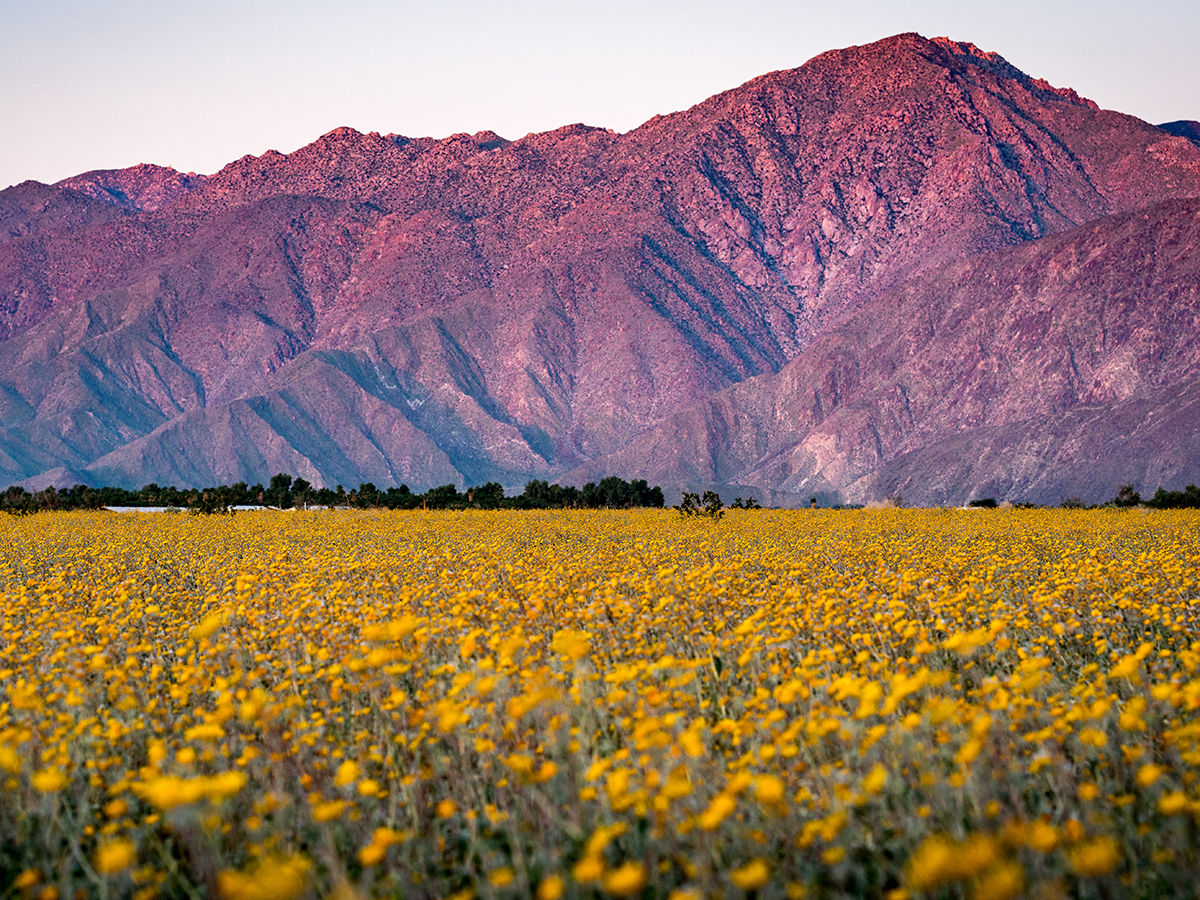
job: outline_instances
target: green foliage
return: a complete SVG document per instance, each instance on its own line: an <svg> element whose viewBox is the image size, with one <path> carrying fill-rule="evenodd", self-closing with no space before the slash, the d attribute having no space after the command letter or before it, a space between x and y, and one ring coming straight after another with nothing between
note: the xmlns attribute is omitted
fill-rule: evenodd
<svg viewBox="0 0 1200 900"><path fill-rule="evenodd" d="M724 514L723 504L720 497L715 491L707 490L701 497L698 493L684 492L680 504L674 508L684 517L701 517L719 521Z"/></svg>
<svg viewBox="0 0 1200 900"><path fill-rule="evenodd" d="M990 496L985 498L973 499L967 505L971 508L976 508L995 509L998 505L996 500Z"/></svg>
<svg viewBox="0 0 1200 900"><path fill-rule="evenodd" d="M650 488L646 481L639 479L629 483L614 475L602 479L598 484L586 483L580 493L580 505L589 508L619 508L650 507L661 508L665 502L661 489L657 487Z"/></svg>
<svg viewBox="0 0 1200 900"><path fill-rule="evenodd" d="M1200 508L1200 487L1190 483L1182 490L1167 490L1160 486L1152 497L1144 500L1131 483L1121 486L1113 499L1109 501L1109 505L1128 508L1142 505L1157 509L1175 509Z"/></svg>
<svg viewBox="0 0 1200 900"><path fill-rule="evenodd" d="M614 475L578 488L535 480L528 482L522 494L506 498L502 484L490 482L461 491L453 483L435 487L424 494L414 494L406 484L384 490L368 481L347 492L344 487L316 488L306 480L279 473L270 478L268 485L239 483L228 486L183 489L150 483L137 490L79 485L61 491L53 487L33 493L14 485L0 493L0 509L15 515L55 509L97 509L107 507L161 507L186 509L192 514L232 514L235 507L262 505L278 508L342 507L404 509L527 509L580 508L603 509L651 507L660 509L664 504L663 490L640 479L628 482Z"/></svg>
<svg viewBox="0 0 1200 900"><path fill-rule="evenodd" d="M1200 508L1200 488L1193 484L1189 484L1183 491L1169 491L1159 487L1152 498L1145 503L1154 508L1164 509Z"/></svg>
<svg viewBox="0 0 1200 900"><path fill-rule="evenodd" d="M383 505L381 491L371 482L363 482L356 491L352 491L350 495L350 505L360 508L374 508ZM448 485L449 489L454 490L453 485Z"/></svg>
<svg viewBox="0 0 1200 900"><path fill-rule="evenodd" d="M504 499L503 486L496 482L489 482L480 486L468 489L467 494L468 502L484 509L492 509L499 508Z"/></svg>
<svg viewBox="0 0 1200 900"><path fill-rule="evenodd" d="M197 495L188 506L188 512L192 515L233 515L234 511L232 507L230 489L226 487L220 487L204 490Z"/></svg>
<svg viewBox="0 0 1200 900"><path fill-rule="evenodd" d="M1111 503L1116 506L1121 507L1132 507L1140 505L1141 501L1140 495L1134 488L1132 484L1126 484L1121 486Z"/></svg>
<svg viewBox="0 0 1200 900"><path fill-rule="evenodd" d="M288 508L292 505L292 497L291 493L292 477L283 473L278 473L271 478L269 486L264 495L264 501L266 505L273 506L281 509Z"/></svg>

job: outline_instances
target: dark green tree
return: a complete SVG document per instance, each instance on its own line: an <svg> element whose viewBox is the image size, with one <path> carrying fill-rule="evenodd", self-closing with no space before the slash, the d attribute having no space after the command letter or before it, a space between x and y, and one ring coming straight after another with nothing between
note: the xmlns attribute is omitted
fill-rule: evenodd
<svg viewBox="0 0 1200 900"><path fill-rule="evenodd" d="M268 505L280 508L290 507L292 499L290 490L292 482L292 476L284 473L279 473L271 477L268 488L264 493L264 502Z"/></svg>

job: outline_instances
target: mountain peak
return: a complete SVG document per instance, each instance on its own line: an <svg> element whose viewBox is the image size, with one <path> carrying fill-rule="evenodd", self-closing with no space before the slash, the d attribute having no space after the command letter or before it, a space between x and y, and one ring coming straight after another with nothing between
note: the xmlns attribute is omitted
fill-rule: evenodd
<svg viewBox="0 0 1200 900"><path fill-rule="evenodd" d="M984 51L972 42L957 41L947 36L938 36L928 40L929 42L937 45L956 55L972 58L997 64L1010 65L1001 55L993 51Z"/></svg>
<svg viewBox="0 0 1200 900"><path fill-rule="evenodd" d="M985 50L970 41L959 41L947 36L927 38L916 32L905 32L862 45L826 52L816 57L796 72L813 66L835 76L854 70L864 71L874 77L884 78L892 76L898 61L906 68L925 59L952 71L967 72L972 68L983 71L997 79L1015 81L1040 98L1064 101L1095 110L1097 106L1093 101L1080 97L1074 89L1055 87L1043 79L1031 77L996 52Z"/></svg>
<svg viewBox="0 0 1200 900"><path fill-rule="evenodd" d="M391 135L385 136L377 132L363 133L350 126L338 126L295 152L301 154L315 150L323 152L332 150L337 151L343 150L355 152L361 149L382 148L391 149L407 143L407 138Z"/></svg>
<svg viewBox="0 0 1200 900"><path fill-rule="evenodd" d="M1176 197L1200 197L1200 149L1129 116L1098 111L971 43L907 33L820 56L798 68L770 74L624 134L577 124L508 141L490 131L411 139L338 127L293 152L246 157L203 179L152 166L83 174L58 187L33 185L0 193L0 484L48 473L113 483L262 481L284 470L320 483L433 484L556 478L591 460L598 474L644 476L652 470L615 471L623 447L715 397L686 442L667 432L654 453L691 468L676 481L739 483L788 488L769 458L798 473L810 454L835 490L923 442L934 448L961 427L989 427L1009 367L1031 375L1008 394L1047 416L1191 376L1195 341L1195 227L1182 230L1194 208L1165 206L1147 227L1101 228L1084 241L1078 227ZM734 428L757 410L789 410L753 432ZM924 346L921 366L898 381L894 371ZM1143 276L1149 266L1164 273L1152 290ZM1162 252L1145 255L1148 236L1161 241ZM830 415L850 424L819 432ZM995 343L1014 315L1011 341ZM1040 340L1053 324L1063 341Z"/></svg>
<svg viewBox="0 0 1200 900"><path fill-rule="evenodd" d="M91 171L59 181L55 186L78 191L91 197L130 210L155 211L171 206L206 180L206 176L180 172L172 168L153 164L141 163L127 168Z"/></svg>
<svg viewBox="0 0 1200 900"><path fill-rule="evenodd" d="M354 140L362 137L363 133L352 127L343 125L333 129L322 136L319 140Z"/></svg>
<svg viewBox="0 0 1200 900"><path fill-rule="evenodd" d="M1051 97L1095 110L1099 109L1096 103L1079 95L1074 89L1054 86L1044 79L1031 77L996 52L983 50L973 43L960 41L940 35L929 42L969 65L974 65L998 77L1016 80L1032 91L1044 97Z"/></svg>

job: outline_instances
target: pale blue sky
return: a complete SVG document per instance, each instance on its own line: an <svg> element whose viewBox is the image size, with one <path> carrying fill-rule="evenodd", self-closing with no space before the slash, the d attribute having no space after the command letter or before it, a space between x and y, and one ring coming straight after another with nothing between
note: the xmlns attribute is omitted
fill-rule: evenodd
<svg viewBox="0 0 1200 900"><path fill-rule="evenodd" d="M0 187L30 178L49 182L86 170L152 162L207 173L246 153L289 152L338 125L417 136L492 129L510 138L579 121L626 131L655 114L674 112L770 70L795 67L824 50L866 42L906 30L967 40L999 53L1028 73L1153 122L1200 117L1200 5L1193 0L1067 2L1012 0L1003 3L761 0L674 2L507 0L450 3L221 0L183 4L145 0L0 0Z"/></svg>

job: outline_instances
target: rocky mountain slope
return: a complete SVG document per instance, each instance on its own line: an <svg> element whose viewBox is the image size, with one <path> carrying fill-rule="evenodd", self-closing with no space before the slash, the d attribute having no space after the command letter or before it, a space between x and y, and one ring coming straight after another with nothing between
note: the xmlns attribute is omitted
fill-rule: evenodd
<svg viewBox="0 0 1200 900"><path fill-rule="evenodd" d="M821 337L779 373L748 380L681 412L614 455L592 462L581 473L636 471L668 484L736 484L761 490L862 501L897 495L917 503L958 502L989 496L1056 502L1071 496L1095 502L1112 498L1115 484L1176 485L1196 478L1200 452L1200 200L1183 200L1118 215L1012 249L958 260L900 284Z"/></svg>
<svg viewBox="0 0 1200 900"><path fill-rule="evenodd" d="M1200 149L1190 141L1032 78L971 45L909 34L823 55L794 70L769 75L623 135L579 125L509 141L489 132L434 140L336 130L294 153L246 157L205 178L151 166L81 175L50 187L30 182L0 193L0 482L204 483L261 480L283 470L320 484L506 482L620 467L623 473L860 496L922 481L918 447L945 446L999 420L977 392L1001 388L960 368L966 328L1003 321L1018 283L1060 312L1058 344L1041 346L1033 329L1022 372L1058 371L1062 338L1080 346L1086 304L1071 300L1072 278L1047 287L1022 283L1010 253L1058 254L1094 226L1093 247L1144 315L1143 328L1181 328L1170 307L1184 290L1169 272L1121 281L1158 229L1188 221L1189 207L1165 201L1200 196ZM842 466L800 464L820 422L752 413L766 405L795 408L813 380L831 376L835 344L867 393L896 379L854 331L865 323L912 324L895 310L919 308L922 296L951 305L925 340L874 335L900 367L905 347L924 360L930 392L946 392L936 413L893 432L847 392L827 412L861 417L840 447L875 429L881 436L874 457L859 447ZM1108 426L1071 417L1090 395L1068 402L1058 376L1021 378L1027 427L1091 433ZM735 452L715 442L711 464L697 463L692 429L730 402L754 423ZM1185 377L1171 359L1122 387L1119 368L1108 373L1127 400L1159 404L1147 391ZM996 440L995 485L1016 470L1014 432ZM1159 224L1128 240L1132 212L1150 205ZM961 277L989 289L937 294ZM1042 457L1053 471L1069 472L1077 459ZM924 496L937 501L962 490L948 482ZM1014 476L1012 496L1044 490ZM1155 477L1149 448L1133 469ZM975 469L964 481L993 484Z"/></svg>

